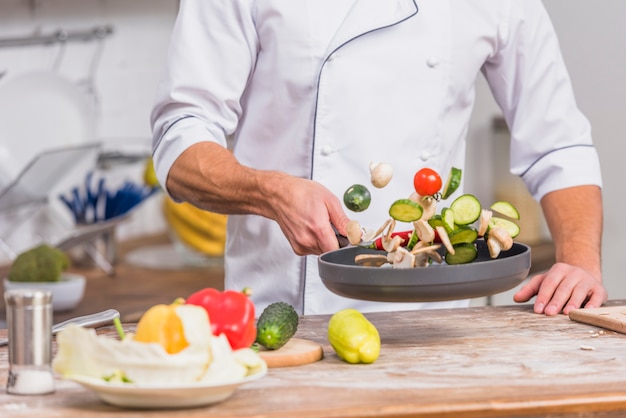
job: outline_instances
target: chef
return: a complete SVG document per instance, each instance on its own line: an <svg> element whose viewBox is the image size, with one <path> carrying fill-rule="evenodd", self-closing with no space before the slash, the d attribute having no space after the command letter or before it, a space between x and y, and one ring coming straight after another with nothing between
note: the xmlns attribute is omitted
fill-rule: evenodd
<svg viewBox="0 0 626 418"><path fill-rule="evenodd" d="M349 306L366 311L468 306L468 301L392 304L345 299L326 290L318 275L316 255L339 248L333 226L345 236L348 220L355 219L363 226L377 228L387 219L390 202L411 195L415 171L428 166L445 177L451 167L464 167L468 125L473 107L476 79L482 72L511 129L511 171L522 178L533 196L541 202L555 243L557 262L549 272L534 277L514 297L519 303L535 296L534 311L552 315L577 307L598 307L608 298L601 279L600 250L602 223L601 174L587 119L578 110L551 21L539 0L478 0L455 2L448 0L182 0L171 40L166 68L153 111L154 159L159 179L173 199L190 202L206 210L229 214L225 267L225 287L236 289L251 287L258 310L278 300L290 303L302 314L332 313ZM346 189L354 183L369 184L369 162L388 162L395 172L386 188L372 190L372 204L365 212L347 212L340 199Z"/></svg>

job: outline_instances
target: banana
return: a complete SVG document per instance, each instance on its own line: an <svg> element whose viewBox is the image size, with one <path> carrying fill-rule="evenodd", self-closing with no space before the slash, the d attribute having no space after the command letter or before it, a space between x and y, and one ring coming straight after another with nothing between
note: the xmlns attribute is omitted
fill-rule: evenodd
<svg viewBox="0 0 626 418"><path fill-rule="evenodd" d="M187 202L177 203L167 197L164 201L164 211L170 211L172 215L178 218L183 222L189 225L190 228L196 229L202 231L208 235L213 236L225 236L225 231L227 219L226 215L209 212L198 208Z"/></svg>
<svg viewBox="0 0 626 418"><path fill-rule="evenodd" d="M226 216L205 211L200 210L189 204L177 204L166 197L164 205L164 214L167 221L175 235L187 246L196 251L211 256L218 256L224 253L226 230Z"/></svg>

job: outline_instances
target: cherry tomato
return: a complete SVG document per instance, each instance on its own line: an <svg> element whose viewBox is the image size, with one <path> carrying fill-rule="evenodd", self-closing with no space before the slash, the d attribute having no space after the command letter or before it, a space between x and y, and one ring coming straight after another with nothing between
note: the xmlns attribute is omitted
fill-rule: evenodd
<svg viewBox="0 0 626 418"><path fill-rule="evenodd" d="M441 178L437 172L429 168L423 168L416 173L414 177L414 187L416 192L421 196L430 196L434 195L439 192L442 186L442 182Z"/></svg>

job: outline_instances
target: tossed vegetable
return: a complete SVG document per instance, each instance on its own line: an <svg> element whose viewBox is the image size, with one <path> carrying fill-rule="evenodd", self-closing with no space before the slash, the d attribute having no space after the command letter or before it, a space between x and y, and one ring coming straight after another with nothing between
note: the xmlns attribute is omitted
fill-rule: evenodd
<svg viewBox="0 0 626 418"><path fill-rule="evenodd" d="M328 325L328 336L329 342L339 357L345 361L352 364L363 363L372 363L378 359L381 347L380 335L376 328L362 313L355 309L344 309L334 314L331 318Z"/></svg>
<svg viewBox="0 0 626 418"><path fill-rule="evenodd" d="M349 242L353 245L386 251L387 255L377 254L360 254L355 257L355 263L364 266L378 267L389 263L394 268L428 267L432 262L439 263L445 260L447 264L460 264L472 262L477 258L478 253L475 243L479 238L484 238L487 242L491 257L496 258L503 251L509 250L520 231L515 221L520 218L519 212L510 202L498 201L491 205L490 210L484 209L478 199L472 194L463 194L455 198L449 206L444 207L437 213L437 202L449 197L457 190L461 183L461 170L452 166L442 194L438 191L441 189L441 179L435 170L428 168L420 169L414 176L414 191L409 197L395 200L389 208L389 219L375 232L371 234L372 229L364 228L355 220L351 220L347 227ZM393 232L396 222L413 223L413 229L409 231ZM434 243L441 243L445 249L440 252L434 247ZM505 217L492 216L494 211Z"/></svg>
<svg viewBox="0 0 626 418"><path fill-rule="evenodd" d="M344 193L343 200L346 207L350 210L356 212L361 212L367 209L371 202L371 194L369 190L364 185L358 184L354 184L347 189Z"/></svg>
<svg viewBox="0 0 626 418"><path fill-rule="evenodd" d="M371 180L372 185L378 188L383 188L389 183L393 176L393 169L391 165L387 163L381 163L371 162L369 168L370 168Z"/></svg>
<svg viewBox="0 0 626 418"><path fill-rule="evenodd" d="M240 348L249 347L254 343L256 336L255 307L248 295L247 290L243 292L231 290L226 290L222 292L213 288L206 288L192 294L186 299L186 303L203 307L208 314L211 323L213 334L217 336L224 334L234 350Z"/></svg>
<svg viewBox="0 0 626 418"><path fill-rule="evenodd" d="M442 186L442 182L441 178L437 172L429 168L421 168L414 176L414 187L416 192L421 196L434 196L440 191Z"/></svg>
<svg viewBox="0 0 626 418"><path fill-rule="evenodd" d="M278 349L286 344L293 336L296 333L299 321L299 317L296 311L290 304L283 302L276 302L267 306L261 314L257 322L257 331L256 342L268 349L273 350Z"/></svg>

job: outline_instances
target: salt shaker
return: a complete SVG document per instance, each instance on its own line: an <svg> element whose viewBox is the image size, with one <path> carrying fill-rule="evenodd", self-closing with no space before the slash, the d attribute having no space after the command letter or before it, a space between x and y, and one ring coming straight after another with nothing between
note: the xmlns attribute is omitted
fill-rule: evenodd
<svg viewBox="0 0 626 418"><path fill-rule="evenodd" d="M5 300L9 342L9 375L6 389L8 394L27 395L40 395L54 392L54 379L51 367L52 348L51 343L52 336L51 332L53 311L52 306L52 294L48 291L29 289L13 289L5 292L4 296Z"/></svg>

